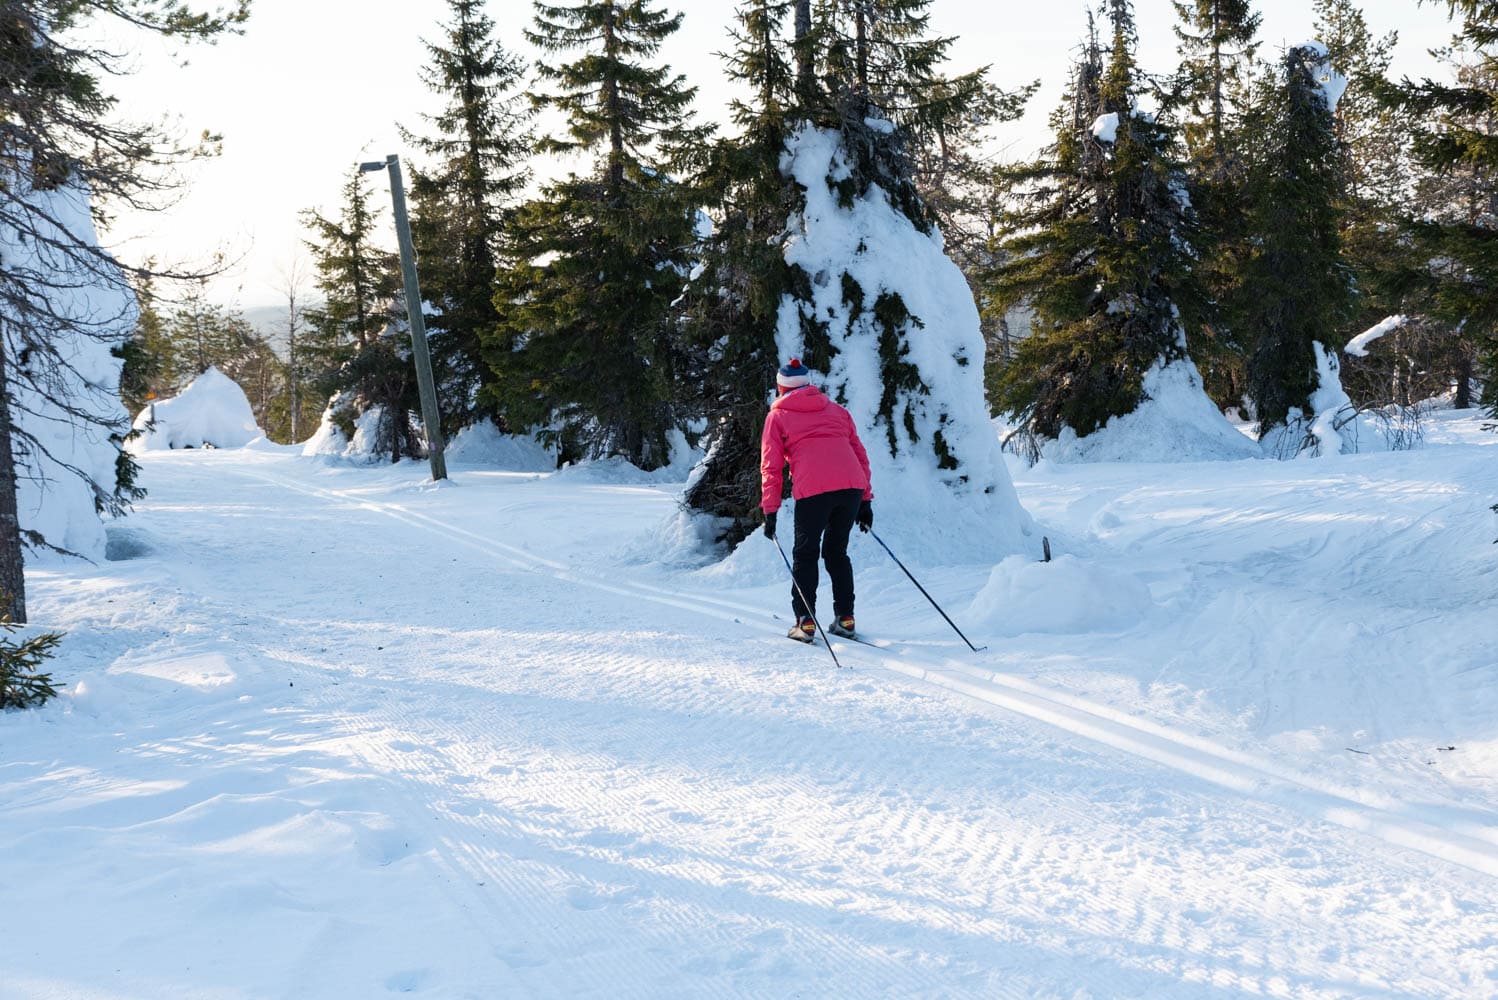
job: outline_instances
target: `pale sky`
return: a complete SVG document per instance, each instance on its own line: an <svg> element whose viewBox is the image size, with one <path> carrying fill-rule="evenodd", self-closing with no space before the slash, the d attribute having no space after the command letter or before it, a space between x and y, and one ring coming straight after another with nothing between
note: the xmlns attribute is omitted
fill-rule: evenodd
<svg viewBox="0 0 1498 1000"><path fill-rule="evenodd" d="M424 89L417 75L424 58L421 37L433 37L448 8L439 0L405 0L398 4L372 4L365 0L256 0L244 36L179 53L190 61L184 68L160 42L133 40L135 74L114 82L123 115L137 121L173 117L188 134L208 129L224 134L223 156L190 168L188 193L167 212L120 216L106 239L123 258L205 263L219 250L237 263L211 287L218 301L246 309L284 301L284 274L296 260L308 270L298 215L306 207L336 213L339 188L351 163L395 153L407 160L394 123L421 129L420 114L437 110L439 98ZM991 79L1007 87L1039 78L1043 83L1023 122L1004 128L994 142L1012 158L1027 156L1047 140L1045 119L1058 100L1073 50L1085 27L1085 4L1077 0L1014 3L991 0L935 0L931 10L936 30L959 38L953 49L953 69L991 65ZM733 0L678 0L667 5L686 12L683 28L665 47L662 57L698 87L699 117L718 121L732 91L714 54L726 48ZM1452 33L1441 5L1418 6L1414 0L1367 0L1365 15L1374 34L1399 31L1394 72L1415 75L1436 72L1424 50L1445 43ZM1142 67L1162 73L1176 64L1171 0L1136 0ZM1311 38L1312 15L1305 0L1262 0L1264 52ZM489 9L503 43L532 62L537 56L521 35L532 9L528 0L490 0ZM375 189L389 226L388 189L381 173Z"/></svg>

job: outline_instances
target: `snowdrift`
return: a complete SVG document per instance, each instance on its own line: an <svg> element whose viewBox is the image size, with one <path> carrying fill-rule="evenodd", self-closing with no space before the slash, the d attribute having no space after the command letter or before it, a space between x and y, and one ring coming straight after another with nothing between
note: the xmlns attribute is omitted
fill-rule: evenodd
<svg viewBox="0 0 1498 1000"><path fill-rule="evenodd" d="M518 436L505 434L492 421L484 420L460 430L447 445L445 456L448 462L516 472L530 472L543 473L555 470L557 462L556 450L544 446L532 436Z"/></svg>
<svg viewBox="0 0 1498 1000"><path fill-rule="evenodd" d="M988 581L969 607L966 620L986 634L1009 637L1030 633L1078 633L1118 631L1137 625L1154 606L1148 586L1136 577L1069 555L1062 555L1047 564L1020 556L1009 557L993 569Z"/></svg>
<svg viewBox="0 0 1498 1000"><path fill-rule="evenodd" d="M257 424L248 399L238 384L211 365L176 397L155 402L142 411L133 424L139 435L131 442L131 450L138 452L160 449L211 447L218 448L239 448L265 435Z"/></svg>
<svg viewBox="0 0 1498 1000"><path fill-rule="evenodd" d="M1232 426L1206 394L1198 371L1188 358L1163 366L1157 363L1143 378L1144 399L1133 412L1110 419L1104 427L1081 439L1068 427L1058 439L1042 447L1042 457L1057 462L1173 462L1224 461L1257 458L1262 454L1257 443Z"/></svg>

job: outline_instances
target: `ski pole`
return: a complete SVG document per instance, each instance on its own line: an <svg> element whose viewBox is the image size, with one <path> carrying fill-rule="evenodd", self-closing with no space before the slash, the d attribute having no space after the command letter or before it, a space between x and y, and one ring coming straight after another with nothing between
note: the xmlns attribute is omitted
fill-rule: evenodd
<svg viewBox="0 0 1498 1000"><path fill-rule="evenodd" d="M895 555L877 534L870 528L868 532L890 556L904 573L969 647L973 652L977 652L988 647L975 647L967 638L913 575Z"/></svg>
<svg viewBox="0 0 1498 1000"><path fill-rule="evenodd" d="M802 602L802 606L810 613L811 607L794 576L791 564L777 538L771 538L780 553L790 575L796 592ZM815 615L811 615L817 631L821 635L832 658L836 667L840 669L841 665L819 622L816 621Z"/></svg>

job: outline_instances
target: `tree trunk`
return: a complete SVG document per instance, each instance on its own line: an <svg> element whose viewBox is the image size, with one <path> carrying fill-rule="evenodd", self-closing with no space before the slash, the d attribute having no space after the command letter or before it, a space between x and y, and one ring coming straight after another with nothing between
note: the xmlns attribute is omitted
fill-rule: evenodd
<svg viewBox="0 0 1498 1000"><path fill-rule="evenodd" d="M1473 377L1473 359L1468 352L1462 351L1458 359L1456 370L1456 386L1454 403L1455 409L1466 409L1472 407L1472 398L1471 385Z"/></svg>
<svg viewBox="0 0 1498 1000"><path fill-rule="evenodd" d="M27 620L24 575L24 556L19 524L17 496L17 476L13 444L13 426L8 385L7 350L4 335L0 332L0 607L13 623L24 624Z"/></svg>
<svg viewBox="0 0 1498 1000"><path fill-rule="evenodd" d="M811 0L797 0L795 12L795 39L794 46L797 64L797 88L804 108L809 108L815 87L814 53L812 49L811 34Z"/></svg>
<svg viewBox="0 0 1498 1000"><path fill-rule="evenodd" d="M866 4L860 0L855 6L856 32L856 67L859 89L865 95L869 94L868 64L867 11Z"/></svg>
<svg viewBox="0 0 1498 1000"><path fill-rule="evenodd" d="M605 82L605 93L606 113L609 119L610 144L609 175L612 196L617 198L624 187L624 146L621 121L622 113L618 83L611 75ZM611 59L616 57L615 15L612 0L606 2L607 15L604 25L604 47L606 55Z"/></svg>

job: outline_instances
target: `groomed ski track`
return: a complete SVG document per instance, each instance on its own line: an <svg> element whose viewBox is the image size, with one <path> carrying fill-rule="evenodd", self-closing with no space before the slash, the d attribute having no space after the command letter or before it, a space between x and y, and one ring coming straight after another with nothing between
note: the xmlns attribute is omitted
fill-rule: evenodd
<svg viewBox="0 0 1498 1000"><path fill-rule="evenodd" d="M1310 819L1332 823L1498 878L1498 843L1483 837L1492 831L1474 825L1472 835L1428 821L1400 802L1369 800L1359 790L1329 786L1255 758L1061 692L1053 691L981 666L982 653L972 654L970 663L956 656L937 656L893 643L890 652L839 640L832 643L848 666L879 669L1022 715L1086 740L1133 755L1227 789L1293 810ZM313 487L280 476L248 471L245 476L319 499L377 513L527 571L636 601L675 607L736 626L746 639L752 634L784 636L773 610L700 595L691 595L625 579L602 580L582 576L566 566L399 505L362 498L347 491ZM723 641L734 641L735 635L724 633Z"/></svg>
<svg viewBox="0 0 1498 1000"><path fill-rule="evenodd" d="M1498 848L1489 814L1418 804L1332 780L1015 675L999 650L975 658L956 642L919 637L884 650L839 643L847 670L784 639L779 598L691 592L609 556L586 564L567 555L638 532L607 518L662 518L671 500L656 488L583 480L512 490L535 477L483 478L458 469L456 488L418 487L416 471L326 469L279 454L149 455L153 493L129 527L156 556L41 580L41 590L102 669L79 696L67 727L38 722L0 776L0 848L52 873L30 881L0 864L17 911L41 916L21 930L0 997L443 997L1003 997L1007 998L1486 997L1498 995ZM65 928L48 901L71 896L91 903ZM52 763L47 746L63 737L76 741ZM67 934L87 936L91 949L67 949Z"/></svg>

